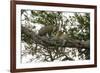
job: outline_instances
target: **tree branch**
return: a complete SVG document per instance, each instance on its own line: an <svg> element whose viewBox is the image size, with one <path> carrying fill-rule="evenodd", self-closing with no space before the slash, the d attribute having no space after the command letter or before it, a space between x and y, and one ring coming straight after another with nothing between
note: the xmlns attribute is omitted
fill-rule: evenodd
<svg viewBox="0 0 100 73"><path fill-rule="evenodd" d="M33 44L34 42L43 46L49 47L50 45L50 47L53 46L60 47L64 47L77 48L82 48L89 49L90 48L90 44L89 40L85 41L81 41L76 39L70 38L65 39L63 40L61 39L57 39L55 40L51 38L45 37L47 36L42 36L42 37L36 34L35 33L35 32L26 27L22 26L21 27L21 32L27 34L27 35L32 37L29 37L33 40ZM63 45L64 40L66 41L65 42ZM27 42L26 40L25 42Z"/></svg>

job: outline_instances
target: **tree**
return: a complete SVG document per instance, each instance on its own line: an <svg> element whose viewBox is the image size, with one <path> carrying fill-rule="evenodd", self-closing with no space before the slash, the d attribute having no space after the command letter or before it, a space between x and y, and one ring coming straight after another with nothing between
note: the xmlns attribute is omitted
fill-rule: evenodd
<svg viewBox="0 0 100 73"><path fill-rule="evenodd" d="M64 12L56 11L58 12L52 11L40 11L26 10L22 10L22 17L25 19L22 19L21 30L22 43L27 43L27 46L26 46L24 51L28 51L27 53L32 55L33 57L33 58L29 60L34 61L36 61L34 60L45 62L43 61L49 62L57 60L62 61L71 60L75 60L76 58L74 57L78 57L79 61L81 58L82 60L86 59L90 59L90 41L89 43L90 37L90 33L89 35L90 29L90 17L89 13L78 13L76 12L72 13ZM23 57L25 54L24 52L24 54ZM38 26L38 30L37 28Z"/></svg>

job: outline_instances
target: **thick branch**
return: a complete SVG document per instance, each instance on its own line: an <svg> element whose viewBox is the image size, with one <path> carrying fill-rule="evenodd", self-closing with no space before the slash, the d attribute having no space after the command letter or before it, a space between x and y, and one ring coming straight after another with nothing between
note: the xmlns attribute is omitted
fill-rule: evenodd
<svg viewBox="0 0 100 73"><path fill-rule="evenodd" d="M49 47L50 45L50 47L53 46L60 47L64 47L77 48L82 48L89 49L90 48L90 44L89 40L85 41L76 40L71 38L72 39L68 38L63 40L61 39L57 39L55 40L51 38L45 37L47 36L42 36L42 37L36 34L35 35L35 31L34 33L31 29L30 31L27 27L22 27L24 26L20 27L23 29L21 29L22 33L28 34L27 35L32 37L29 37L33 40L33 44L35 41L35 43L45 46Z"/></svg>

